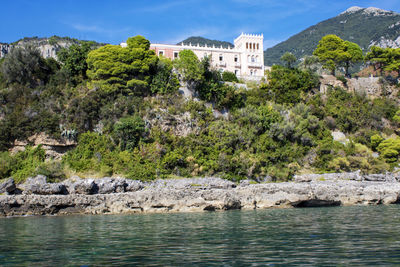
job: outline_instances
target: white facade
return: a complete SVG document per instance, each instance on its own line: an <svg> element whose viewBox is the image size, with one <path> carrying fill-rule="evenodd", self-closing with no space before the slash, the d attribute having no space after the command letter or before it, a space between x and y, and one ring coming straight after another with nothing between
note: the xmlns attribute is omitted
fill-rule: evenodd
<svg viewBox="0 0 400 267"><path fill-rule="evenodd" d="M171 59L177 58L181 50L189 49L195 53L200 60L205 56L209 56L213 67L222 72L225 71L229 71L235 73L240 78L251 80L260 80L264 75L264 64L263 35L245 34L243 33L234 40L234 47L226 48L212 46L212 47L207 46L203 47L198 44L184 44L178 45L156 44L151 44L150 49L154 50L157 55L162 55ZM125 46L127 44L120 44Z"/></svg>

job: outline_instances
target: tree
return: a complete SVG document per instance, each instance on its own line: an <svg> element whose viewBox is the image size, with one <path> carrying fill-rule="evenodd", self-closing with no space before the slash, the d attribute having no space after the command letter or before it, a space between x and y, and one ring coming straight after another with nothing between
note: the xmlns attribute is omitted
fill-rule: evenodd
<svg viewBox="0 0 400 267"><path fill-rule="evenodd" d="M152 80L150 87L152 93L159 93L163 94L176 92L179 88L179 81L176 74L173 71L173 65L170 59L164 57L160 57L158 63L157 61L156 73Z"/></svg>
<svg viewBox="0 0 400 267"><path fill-rule="evenodd" d="M67 70L70 75L74 77L79 77L77 78L83 79L87 78L86 71L87 73L87 65L86 61L88 54L91 50L91 42L83 42L80 44L74 44L67 48L63 48L57 53L58 58L62 64L62 69Z"/></svg>
<svg viewBox="0 0 400 267"><path fill-rule="evenodd" d="M21 85L27 85L33 87L37 85L41 82L44 82L48 77L51 70L47 64L45 59L41 55L39 50L31 46L26 46L24 47L17 47L12 49L10 53L7 54L1 66L1 70L3 77L7 83L17 83Z"/></svg>
<svg viewBox="0 0 400 267"><path fill-rule="evenodd" d="M271 70L268 74L268 83L261 85L260 89L266 91L269 96L268 98L273 101L277 103L296 103L300 102L302 93L308 92L313 88L317 87L319 83L318 77L314 76L310 71L302 70L296 68L292 69L287 68L278 65L274 65Z"/></svg>
<svg viewBox="0 0 400 267"><path fill-rule="evenodd" d="M313 55L312 56L308 56L304 57L303 64L304 68L307 69L311 70L311 68L313 65L318 63L319 61L318 62L318 57L317 57Z"/></svg>
<svg viewBox="0 0 400 267"><path fill-rule="evenodd" d="M381 76L383 70L390 71L395 71L399 74L397 75L400 76L400 48L395 49L393 48L383 48L375 46L373 46L367 54L365 58L366 62L367 61L374 66L374 70L380 70Z"/></svg>
<svg viewBox="0 0 400 267"><path fill-rule="evenodd" d="M122 47L118 45L106 45L90 52L86 61L88 66L87 74L91 81L90 86L95 88L97 87L109 93L137 94L141 95L149 93L149 87L152 75L154 75L158 58L152 50L149 50L149 41L141 36L132 37L127 40L128 47Z"/></svg>
<svg viewBox="0 0 400 267"><path fill-rule="evenodd" d="M380 71L382 75L382 71L386 66L388 62L388 59L386 54L387 50L383 48L376 46L372 46L370 50L366 55L365 60L374 66L374 70L380 70Z"/></svg>
<svg viewBox="0 0 400 267"><path fill-rule="evenodd" d="M286 67L288 68L292 68L292 64L294 64L297 60L297 59L292 53L288 52L287 52L279 59L282 61L286 63Z"/></svg>
<svg viewBox="0 0 400 267"><path fill-rule="evenodd" d="M345 74L348 78L350 76L349 72L349 68L354 64L362 61L363 59L363 53L359 45L355 43L347 41L345 41L345 45L346 45L345 49L344 58L343 58L345 70Z"/></svg>
<svg viewBox="0 0 400 267"><path fill-rule="evenodd" d="M130 117L121 118L114 126L114 132L119 140L121 150L133 150L137 145L142 137L142 136L145 131L145 124L143 120L138 116L128 116Z"/></svg>
<svg viewBox="0 0 400 267"><path fill-rule="evenodd" d="M387 52L388 58L388 64L385 69L386 70L391 71L395 71L397 72L397 76L400 76L400 48L395 49L391 48L388 48L388 54Z"/></svg>
<svg viewBox="0 0 400 267"><path fill-rule="evenodd" d="M201 81L203 72L202 73L201 65L199 60L193 51L189 50L183 50L179 52L179 58L174 60L174 66L177 70L182 76L183 81L187 83L189 87L194 88L195 88L197 84Z"/></svg>
<svg viewBox="0 0 400 267"><path fill-rule="evenodd" d="M363 57L361 48L355 43L343 40L339 37L335 35L327 35L321 39L317 47L313 53L323 63L323 67L331 71L332 75L335 75L335 70L340 66L344 66L346 76L349 76L349 69L352 64L362 61Z"/></svg>

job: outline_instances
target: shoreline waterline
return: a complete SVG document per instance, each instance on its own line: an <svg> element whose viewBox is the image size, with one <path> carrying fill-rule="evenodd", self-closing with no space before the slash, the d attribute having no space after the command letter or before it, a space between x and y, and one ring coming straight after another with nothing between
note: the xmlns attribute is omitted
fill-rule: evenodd
<svg viewBox="0 0 400 267"><path fill-rule="evenodd" d="M108 184L103 184L104 180L98 180L97 184L111 189L107 191L97 185L97 194L87 190L83 192L73 192L66 194L36 194L43 191L35 183L34 189L26 189L27 194L5 195L0 195L0 217L35 215L107 214L160 213L197 212L235 210L246 210L280 208L292 208L338 206L365 205L396 204L400 203L400 183L396 181L386 182L345 180L272 183L253 184L249 183L242 183L238 184L217 178L190 178L192 179L160 180L148 184L140 185L135 181L135 190L129 191L116 190L123 180L108 180ZM86 185L94 185L93 181L85 180ZM44 187L49 188L45 183Z"/></svg>

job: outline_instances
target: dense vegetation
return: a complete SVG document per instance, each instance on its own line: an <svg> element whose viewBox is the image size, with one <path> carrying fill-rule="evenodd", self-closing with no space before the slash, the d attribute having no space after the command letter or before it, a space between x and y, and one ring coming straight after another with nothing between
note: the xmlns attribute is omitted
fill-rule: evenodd
<svg viewBox="0 0 400 267"><path fill-rule="evenodd" d="M265 65L270 66L274 64L280 64L280 59L283 54L287 52L291 52L299 59L312 55L317 46L319 40L323 37L329 34L334 34L345 40L349 40L359 45L364 52L368 50L371 43L379 41L381 37L390 40L395 40L400 34L400 25L396 24L400 19L400 14L393 12L389 12L376 16L366 13L364 8L360 10L352 13L347 12L330 19L321 22L315 25L310 27L273 47L266 50L264 54L264 61Z"/></svg>
<svg viewBox="0 0 400 267"><path fill-rule="evenodd" d="M268 82L248 85L248 90L238 89L233 85L237 80L233 73L222 73L212 68L208 58L198 59L192 51L183 50L175 61L156 56L149 48L149 41L140 35L127 40L128 47L109 45L97 48L87 43L79 43L59 52L58 59L43 59L38 51L29 46L12 50L0 64L0 178L12 176L19 181L36 174L44 174L54 180L63 179L73 174L100 176L121 175L129 178L146 180L174 176L198 176L215 175L234 180L243 179L285 181L300 172L330 172L360 170L367 173L388 171L398 165L400 145L397 135L400 124L400 112L396 101L383 97L372 99L338 88L330 88L326 94L318 93L319 77L308 67L294 67L295 56L288 54L282 59L287 66L274 66L268 73ZM12 154L8 151L16 140L25 140L34 134L43 132L57 139L63 138L77 141L77 145L60 160L46 160L45 151L40 147L27 146L25 151ZM339 40L339 51L336 46L315 53L323 63L324 53L338 52L342 60L349 48ZM190 89L198 99L186 100L178 91L181 85ZM331 133L335 129L345 133L348 139L341 142L334 141ZM336 68L346 63L347 58L341 61L332 58ZM387 56L386 66L394 66ZM372 56L368 61L377 64Z"/></svg>

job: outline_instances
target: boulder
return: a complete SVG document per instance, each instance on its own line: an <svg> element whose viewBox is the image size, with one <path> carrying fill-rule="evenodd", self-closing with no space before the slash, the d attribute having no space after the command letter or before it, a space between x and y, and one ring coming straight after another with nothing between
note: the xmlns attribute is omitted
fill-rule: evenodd
<svg viewBox="0 0 400 267"><path fill-rule="evenodd" d="M144 186L143 182L136 180L126 180L126 186L125 191L128 192L135 192L143 189L144 187Z"/></svg>
<svg viewBox="0 0 400 267"><path fill-rule="evenodd" d="M43 175L39 175L35 177L29 177L26 181L25 183L20 186L23 191L23 194L27 194L28 195L32 194L43 195L49 195L66 194L68 193L67 189L65 185L61 183L47 183L47 177Z"/></svg>
<svg viewBox="0 0 400 267"><path fill-rule="evenodd" d="M0 183L0 193L14 194L16 191L17 190L14 179L12 178L10 178L4 181L5 182Z"/></svg>
<svg viewBox="0 0 400 267"><path fill-rule="evenodd" d="M363 180L367 181L380 182L385 182L387 179L386 174L368 174L370 175L365 175L363 176Z"/></svg>
<svg viewBox="0 0 400 267"><path fill-rule="evenodd" d="M70 194L79 194L88 195L97 194L98 192L98 186L94 181L93 179L86 179L75 178L64 181L65 186L66 184L67 189Z"/></svg>
<svg viewBox="0 0 400 267"><path fill-rule="evenodd" d="M125 191L125 189L127 185L126 180L122 178L111 178L108 177L104 178L95 180L96 185L97 183L98 189L98 193L101 194L120 193L126 192Z"/></svg>

